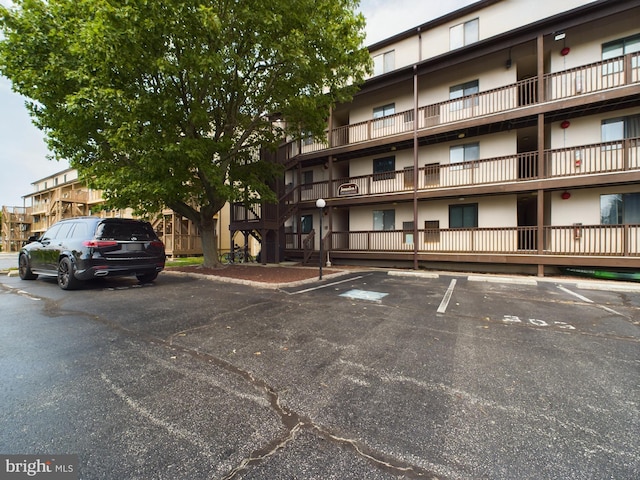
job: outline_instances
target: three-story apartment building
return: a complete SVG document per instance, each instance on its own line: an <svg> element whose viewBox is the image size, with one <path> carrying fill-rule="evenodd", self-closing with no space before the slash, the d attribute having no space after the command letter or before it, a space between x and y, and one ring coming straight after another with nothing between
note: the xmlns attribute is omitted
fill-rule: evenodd
<svg viewBox="0 0 640 480"><path fill-rule="evenodd" d="M583 1L484 0L369 46L376 70L350 104L338 105L331 113L325 138L284 143L277 159L287 167L279 205L251 213L235 207L231 231L255 228L285 249L279 256L302 258L304 250L319 250L320 215L322 246L331 262L372 262L388 265L423 267L517 270L541 275L555 267L640 268L640 14L640 2L627 0ZM325 209L315 206L320 197L327 203Z"/></svg>
<svg viewBox="0 0 640 480"><path fill-rule="evenodd" d="M55 223L66 218L90 215L104 217L135 218L134 209L111 210L105 208L102 191L89 188L86 183L80 178L76 169L69 168L32 182L33 192L23 196L24 207L2 207L2 224L0 242L3 251L18 252L31 236L39 236ZM163 211L151 216L150 221L155 230L164 243L167 255L174 257L190 255L202 255L202 250L199 232L193 222L177 214L166 207ZM228 221L227 207L217 214L218 227L218 250L229 250L229 238L226 232Z"/></svg>

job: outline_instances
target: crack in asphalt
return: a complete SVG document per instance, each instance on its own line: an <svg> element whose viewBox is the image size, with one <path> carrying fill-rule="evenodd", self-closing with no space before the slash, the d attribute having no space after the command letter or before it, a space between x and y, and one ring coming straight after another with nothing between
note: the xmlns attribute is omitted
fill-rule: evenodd
<svg viewBox="0 0 640 480"><path fill-rule="evenodd" d="M299 432L303 429L314 432L329 442L349 448L359 456L378 468L394 475L412 479L441 480L443 477L416 465L412 465L399 459L391 457L373 449L359 441L341 436L318 424L305 415L295 412L281 404L280 394L265 381L256 377L252 373L216 356L174 343L175 338L180 332L173 334L166 339L127 328L117 322L95 314L63 308L58 301L32 295L15 288L1 285L11 293L23 296L33 300L43 300L43 310L50 316L75 315L93 320L133 338L186 354L197 360L212 364L242 379L263 392L267 399L271 408L279 417L285 429L284 434L272 440L265 445L257 449L224 476L222 480L233 480L251 467L262 463L294 440ZM142 415L153 422L160 422L150 411L129 402L125 393L102 373L102 378L113 392ZM193 440L189 432L174 426L163 424L168 430L182 438Z"/></svg>
<svg viewBox="0 0 640 480"><path fill-rule="evenodd" d="M154 339L196 359L209 362L243 379L264 392L272 408L276 412L285 428L285 434L253 452L236 467L223 477L224 480L232 480L251 466L256 465L275 454L279 450L295 439L296 434L303 428L315 432L328 441L342 445L351 449L364 459L389 473L407 478L417 478L431 480L437 480L441 477L418 466L409 464L401 460L389 457L368 447L364 444L352 439L341 437L326 428L316 424L313 420L282 405L279 393L262 379L255 377L252 373L216 356L176 344L169 344L165 341L154 336Z"/></svg>

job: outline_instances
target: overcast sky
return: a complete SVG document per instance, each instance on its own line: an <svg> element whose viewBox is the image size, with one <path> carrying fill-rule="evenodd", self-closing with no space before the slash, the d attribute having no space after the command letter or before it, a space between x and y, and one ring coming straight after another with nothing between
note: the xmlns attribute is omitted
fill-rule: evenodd
<svg viewBox="0 0 640 480"><path fill-rule="evenodd" d="M22 196L32 192L32 183L67 168L69 164L48 159L49 153L42 134L32 123L24 104L24 99L11 91L11 83L7 78L0 76L0 206L23 206ZM477 0L361 0L360 8L367 20L367 41L368 45L421 24L427 21L472 3ZM0 4L7 6L11 4L11 0L0 0Z"/></svg>

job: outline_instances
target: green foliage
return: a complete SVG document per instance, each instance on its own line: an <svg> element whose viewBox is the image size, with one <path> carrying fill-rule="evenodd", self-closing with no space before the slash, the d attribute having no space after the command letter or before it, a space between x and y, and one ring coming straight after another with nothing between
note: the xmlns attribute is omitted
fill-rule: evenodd
<svg viewBox="0 0 640 480"><path fill-rule="evenodd" d="M17 0L13 9L0 8L0 26L6 38L0 41L0 72L11 79L15 90L30 99L29 108L37 126L46 131L49 147L59 157L67 159L93 187L103 189L110 208L136 207L141 211L155 211L165 205L201 224L212 217L228 200L274 199L270 186L280 172L280 166L257 159L259 148L274 148L285 134L296 139L302 131L322 136L331 105L348 100L371 66L368 52L362 48L364 18L355 14L356 0ZM274 113L287 120L274 125L269 116Z"/></svg>

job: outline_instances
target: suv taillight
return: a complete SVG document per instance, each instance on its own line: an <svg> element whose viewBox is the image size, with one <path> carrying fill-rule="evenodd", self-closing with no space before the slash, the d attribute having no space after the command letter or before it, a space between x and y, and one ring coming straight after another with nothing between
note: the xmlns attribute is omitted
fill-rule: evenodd
<svg viewBox="0 0 640 480"><path fill-rule="evenodd" d="M156 240L150 242L150 246L157 248L164 248L164 245L162 241Z"/></svg>
<svg viewBox="0 0 640 480"><path fill-rule="evenodd" d="M88 240L90 241L85 241L83 242L83 246L93 248L102 248L113 247L118 245L117 241L92 240Z"/></svg>

